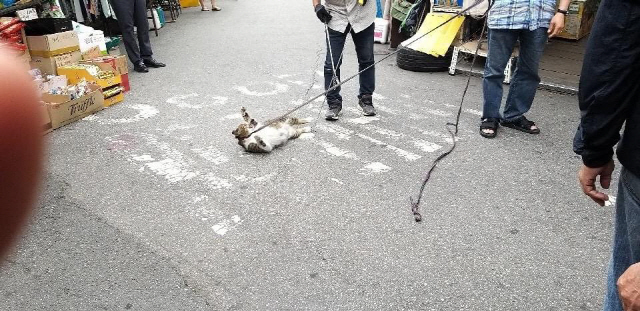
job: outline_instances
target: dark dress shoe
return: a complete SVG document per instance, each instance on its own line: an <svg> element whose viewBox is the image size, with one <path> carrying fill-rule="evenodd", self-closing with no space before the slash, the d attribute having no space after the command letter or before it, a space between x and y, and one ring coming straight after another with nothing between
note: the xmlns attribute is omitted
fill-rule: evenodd
<svg viewBox="0 0 640 311"><path fill-rule="evenodd" d="M158 68L165 67L167 66L163 63L159 62L154 59L146 59L145 58L144 63L147 67L154 68Z"/></svg>
<svg viewBox="0 0 640 311"><path fill-rule="evenodd" d="M138 64L134 64L134 70L137 72L144 73L148 73L149 71L147 67L143 62L139 62Z"/></svg>

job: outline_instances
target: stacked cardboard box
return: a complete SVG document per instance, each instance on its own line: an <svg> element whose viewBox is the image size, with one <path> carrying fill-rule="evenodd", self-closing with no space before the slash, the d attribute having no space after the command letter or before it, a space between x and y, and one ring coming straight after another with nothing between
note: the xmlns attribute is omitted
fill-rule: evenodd
<svg viewBox="0 0 640 311"><path fill-rule="evenodd" d="M112 71L105 71L94 65L81 64L76 66L70 66L60 67L58 70L59 74L64 75L68 78L70 83L75 84L84 81L94 82L99 86L104 94L104 106L108 107L123 101L124 97L124 89L122 86L122 80L120 75Z"/></svg>
<svg viewBox="0 0 640 311"><path fill-rule="evenodd" d="M40 69L44 74L57 75L59 67L73 64L79 62L81 58L78 35L73 31L64 32L39 36L27 36L27 40L32 58L31 67Z"/></svg>

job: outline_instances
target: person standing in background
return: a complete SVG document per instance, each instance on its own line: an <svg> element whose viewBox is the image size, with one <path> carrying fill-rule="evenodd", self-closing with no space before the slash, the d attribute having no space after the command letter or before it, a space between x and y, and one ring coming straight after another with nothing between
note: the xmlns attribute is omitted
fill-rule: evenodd
<svg viewBox="0 0 640 311"><path fill-rule="evenodd" d="M148 67L155 68L165 67L166 65L157 61L152 57L153 53L151 47L149 35L149 27L147 15L147 4L145 0L110 0L114 12L116 16L122 33L123 39L129 60L134 64L134 71L144 73L148 72ZM137 27L137 42L134 33L134 27Z"/></svg>
<svg viewBox="0 0 640 311"><path fill-rule="evenodd" d="M371 98L375 88L375 68L371 67L374 63L374 32L377 9L376 0L325 0L326 7L318 0L313 0L314 10L319 20L328 25L329 38L327 44L327 53L324 68L325 91L340 83L340 68L342 61L341 57L348 34L350 33L354 42L359 65L359 71L366 70L359 75L360 88L358 98L358 102L365 116L375 116L376 112ZM325 116L325 120L337 120L342 109L342 98L340 94L340 86L326 94L328 109ZM334 80L334 73L337 78Z"/></svg>
<svg viewBox="0 0 640 311"><path fill-rule="evenodd" d="M221 8L216 5L216 0L211 0L211 9L207 9L205 6L204 0L199 0L199 2L201 6L201 11L221 11Z"/></svg>
<svg viewBox="0 0 640 311"><path fill-rule="evenodd" d="M535 123L529 120L524 116L531 108L540 79L538 72L540 60L549 37L553 37L559 34L564 28L565 20L570 0L560 0L556 11L557 0L496 0L489 12L487 21L489 30L488 39L488 55L484 72L483 86L484 100L483 113L480 128L480 135L486 138L492 138L496 137L499 125L511 128L531 134L539 134L540 130ZM503 116L500 111L502 103L504 72L518 40L520 44L517 67L510 85Z"/></svg>

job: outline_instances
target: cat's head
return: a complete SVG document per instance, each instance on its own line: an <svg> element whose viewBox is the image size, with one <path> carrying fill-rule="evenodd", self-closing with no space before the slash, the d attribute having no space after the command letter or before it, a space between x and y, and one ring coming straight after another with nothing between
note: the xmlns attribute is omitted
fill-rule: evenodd
<svg viewBox="0 0 640 311"><path fill-rule="evenodd" d="M253 129L257 126L257 122L255 119L251 119L249 123L243 123L239 125L236 129L232 131L232 134L239 140L248 138L252 132Z"/></svg>

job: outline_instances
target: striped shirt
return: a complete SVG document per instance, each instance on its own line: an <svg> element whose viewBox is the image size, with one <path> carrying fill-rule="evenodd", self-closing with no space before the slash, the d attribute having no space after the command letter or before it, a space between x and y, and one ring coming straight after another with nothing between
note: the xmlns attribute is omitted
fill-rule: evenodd
<svg viewBox="0 0 640 311"><path fill-rule="evenodd" d="M325 0L325 6L330 13L332 18L328 25L332 30L340 32L345 32L348 24L350 24L354 32L358 33L372 25L375 21L377 10L377 5L376 0L368 0L364 6L359 5L357 0Z"/></svg>
<svg viewBox="0 0 640 311"><path fill-rule="evenodd" d="M556 0L495 0L495 3L489 12L488 25L490 29L526 29L532 31L541 28L548 28L553 17L556 11Z"/></svg>

